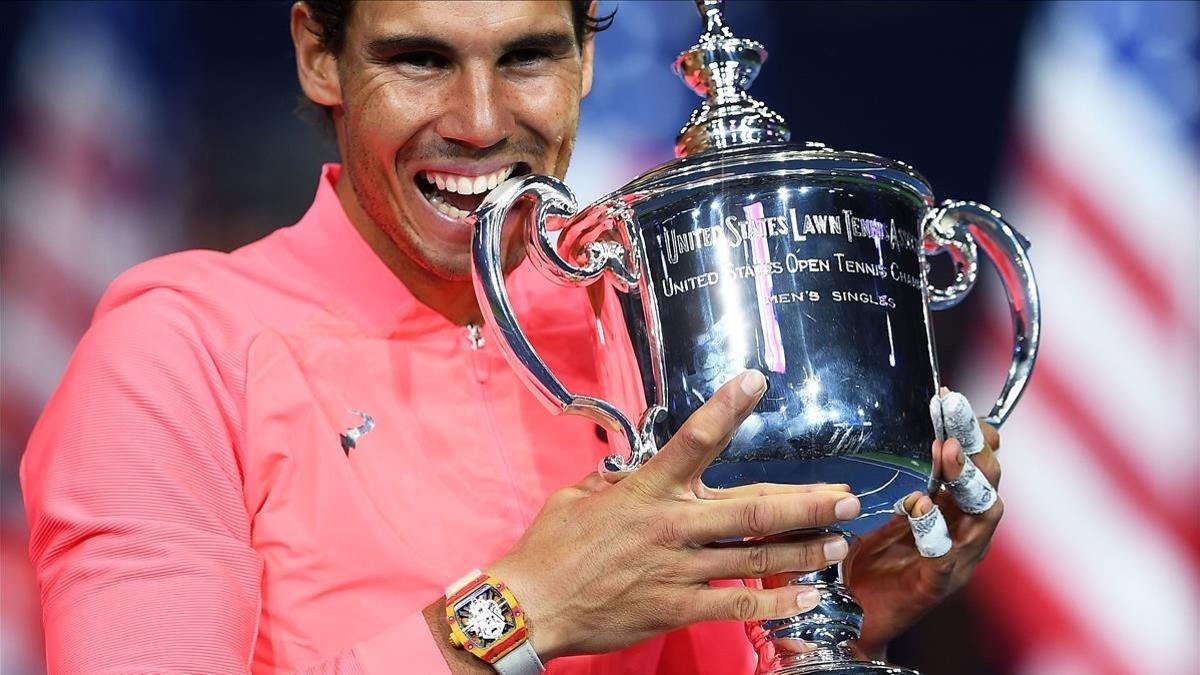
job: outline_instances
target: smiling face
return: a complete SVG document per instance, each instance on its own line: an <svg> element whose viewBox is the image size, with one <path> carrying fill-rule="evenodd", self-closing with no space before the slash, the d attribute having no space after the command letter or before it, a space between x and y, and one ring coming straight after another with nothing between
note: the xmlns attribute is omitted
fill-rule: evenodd
<svg viewBox="0 0 1200 675"><path fill-rule="evenodd" d="M465 218L493 187L512 175L535 173L564 176L577 128L580 101L591 85L591 39L580 45L575 39L569 2L503 0L498 2L356 2L346 25L344 46L340 54L329 54L312 34L315 25L302 2L293 9L293 30L301 82L309 99L331 108L344 168L338 191L349 216L397 273L450 281L469 279L471 225ZM504 241L509 267L523 256L523 248L511 225Z"/></svg>

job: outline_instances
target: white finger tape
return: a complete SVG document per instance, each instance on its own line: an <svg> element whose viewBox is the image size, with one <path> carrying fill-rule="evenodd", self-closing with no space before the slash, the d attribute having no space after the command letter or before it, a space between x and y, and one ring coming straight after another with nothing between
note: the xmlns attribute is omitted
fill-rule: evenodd
<svg viewBox="0 0 1200 675"><path fill-rule="evenodd" d="M970 403L961 393L951 391L943 397L934 396L930 403L931 414L937 438L944 441L948 438L956 438L967 455L973 455L983 450L985 444L981 428Z"/></svg>
<svg viewBox="0 0 1200 675"><path fill-rule="evenodd" d="M990 509L997 501L997 492L982 472L975 466L970 457L966 457L962 472L956 480L945 482L945 488L949 491L955 502L963 512L974 515L980 514Z"/></svg>
<svg viewBox="0 0 1200 675"><path fill-rule="evenodd" d="M903 499L896 503L895 507L897 512L907 517L918 551L922 557L935 558L943 556L950 551L952 543L946 522L938 506L934 505L930 511L919 517L912 517L903 506Z"/></svg>
<svg viewBox="0 0 1200 675"><path fill-rule="evenodd" d="M942 441L946 440L946 433L944 423L941 398L935 394L930 401L930 414L937 440Z"/></svg>

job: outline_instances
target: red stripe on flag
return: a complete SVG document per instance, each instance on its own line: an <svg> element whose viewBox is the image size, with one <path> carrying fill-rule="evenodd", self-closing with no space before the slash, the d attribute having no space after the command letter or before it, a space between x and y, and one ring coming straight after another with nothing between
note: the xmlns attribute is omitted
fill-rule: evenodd
<svg viewBox="0 0 1200 675"><path fill-rule="evenodd" d="M1109 429L1100 415L1095 414L1077 394L1071 378L1057 366L1056 362L1043 353L1039 358L1030 386L1039 390L1043 401L1051 408L1059 420L1090 449L1095 462L1131 503L1149 519L1159 524L1184 545L1194 562L1200 563L1200 531L1197 531L1194 515L1166 500L1164 493L1146 480L1143 472L1135 466L1130 455ZM996 354L1008 344L1001 338L1009 333L1006 326L1001 326L992 314L985 318L982 334L987 337L987 354Z"/></svg>
<svg viewBox="0 0 1200 675"><path fill-rule="evenodd" d="M8 369L3 374L3 394L0 398L0 424L3 428L5 441L4 452L11 459L18 458L22 454L29 435L41 412L43 404L39 396L32 394L35 389L20 381L16 381L20 379Z"/></svg>
<svg viewBox="0 0 1200 675"><path fill-rule="evenodd" d="M1086 237L1105 258L1110 265L1132 289L1150 310L1155 321L1172 330L1188 330L1193 338L1200 338L1190 323L1192 317L1178 306L1169 281L1159 276L1151 263L1137 254L1124 231L1077 186L1072 176L1058 169L1050 158L1018 133L1012 145L1013 161L1022 179L1021 190L1045 195L1066 209L1072 222L1082 229Z"/></svg>
<svg viewBox="0 0 1200 675"><path fill-rule="evenodd" d="M972 596L981 599L988 609L999 610L1005 623L1033 650L1039 646L1052 645L1069 651L1087 666L1087 672L1097 675L1143 675L1123 668L1115 647L1093 632L1082 617L1054 590L1053 581L1048 582L1032 571L1030 563L1001 535L990 549L986 559L978 567L969 588ZM1070 570L1059 569L1062 584L1071 583ZM1121 645L1120 649L1128 649L1129 645ZM1002 522L1001 531L1006 528Z"/></svg>
<svg viewBox="0 0 1200 675"><path fill-rule="evenodd" d="M82 279L72 270L63 267L37 244L26 240L19 236L11 236L6 244L3 269L0 273L7 295L21 297L24 306L37 311L55 331L61 334L65 342L76 342L83 334L89 325L93 310L103 290Z"/></svg>

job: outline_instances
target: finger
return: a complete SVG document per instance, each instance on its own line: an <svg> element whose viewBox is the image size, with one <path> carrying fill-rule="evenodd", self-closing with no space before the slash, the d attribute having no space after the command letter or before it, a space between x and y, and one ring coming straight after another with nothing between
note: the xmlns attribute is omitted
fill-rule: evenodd
<svg viewBox="0 0 1200 675"><path fill-rule="evenodd" d="M901 509L905 515L916 517L923 516L931 510L934 504L931 498L923 492L913 492L902 500L902 505Z"/></svg>
<svg viewBox="0 0 1200 675"><path fill-rule="evenodd" d="M939 558L950 552L952 544L947 524L939 508L927 496L917 493L900 500L896 505L897 512L907 517L918 551L923 558ZM919 515L913 515L918 511L923 512Z"/></svg>
<svg viewBox="0 0 1200 675"><path fill-rule="evenodd" d="M779 651L801 654L810 652L819 649L820 645L802 640L789 638L771 639L771 644Z"/></svg>
<svg viewBox="0 0 1200 675"><path fill-rule="evenodd" d="M936 440L934 450L937 454L937 466L938 472L934 476L940 481L946 481L953 480L958 477L966 460L966 454L963 450L962 446L957 439L952 438L943 442L938 446Z"/></svg>
<svg viewBox="0 0 1200 675"><path fill-rule="evenodd" d="M697 480L696 495L705 499L733 499L780 494L804 494L813 492L832 491L850 492L850 485L842 483L822 483L798 485L767 483L761 483L729 488L711 488Z"/></svg>
<svg viewBox="0 0 1200 675"><path fill-rule="evenodd" d="M761 578L774 574L789 572L806 572L820 570L844 559L849 549L846 539L840 536L831 536L795 541L763 543L746 545L705 547L693 553L693 560L698 578L705 580L720 579Z"/></svg>
<svg viewBox="0 0 1200 675"><path fill-rule="evenodd" d="M987 422L980 420L979 424L984 437L985 444L994 452L1000 451L1000 435L997 429Z"/></svg>
<svg viewBox="0 0 1200 675"><path fill-rule="evenodd" d="M707 587L697 591L690 623L709 620L734 620L742 622L786 618L812 610L820 601L820 593L810 586L788 585L780 588L770 589L755 589L743 587Z"/></svg>
<svg viewBox="0 0 1200 675"><path fill-rule="evenodd" d="M669 485L690 485L695 477L699 475L723 449L737 427L757 403L766 389L766 380L760 371L748 370L725 384L703 405L690 416L680 429L646 465L636 473L639 481L659 482Z"/></svg>
<svg viewBox="0 0 1200 675"><path fill-rule="evenodd" d="M944 436L939 436L943 440L953 438L958 439L967 455L973 455L985 448L985 440L978 420L969 401L960 393L943 388L937 398L940 403L940 407ZM931 401L931 412L936 405ZM935 429L939 426L935 420Z"/></svg>
<svg viewBox="0 0 1200 675"><path fill-rule="evenodd" d="M960 510L971 515L980 515L992 508L998 502L998 494L996 490L983 473L975 465L971 458L962 454L964 462L957 477L944 483L945 487Z"/></svg>
<svg viewBox="0 0 1200 675"><path fill-rule="evenodd" d="M932 443L933 477L937 480L941 480L943 476L942 461L942 450L944 446L944 441L935 439Z"/></svg>
<svg viewBox="0 0 1200 675"><path fill-rule="evenodd" d="M723 539L760 537L792 531L826 527L858 517L861 507L858 498L843 491L825 491L797 495L785 494L767 495L762 497L694 502L693 508L703 510L685 524L688 539L693 543L706 544Z"/></svg>
<svg viewBox="0 0 1200 675"><path fill-rule="evenodd" d="M979 452L973 455L968 455L956 439L950 439L938 447L935 441L934 451L937 455L935 465L939 466L940 472L935 472L935 477L939 480L948 482L958 479L963 471L963 467L969 462L973 463L974 467L981 471L991 486L998 488L1001 476L1001 467L997 458L992 450L986 446Z"/></svg>
<svg viewBox="0 0 1200 675"><path fill-rule="evenodd" d="M607 486L609 483L605 476L603 478L599 472L593 471L577 484L576 487L584 492L589 494L597 492Z"/></svg>

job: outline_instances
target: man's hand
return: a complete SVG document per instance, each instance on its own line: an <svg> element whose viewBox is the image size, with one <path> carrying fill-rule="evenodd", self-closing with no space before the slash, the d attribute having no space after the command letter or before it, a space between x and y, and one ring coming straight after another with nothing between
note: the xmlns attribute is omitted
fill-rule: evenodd
<svg viewBox="0 0 1200 675"><path fill-rule="evenodd" d="M953 543L949 553L937 558L922 558L916 549L907 523L903 517L896 518L882 529L864 538L847 565L847 576L851 590L864 609L865 622L858 648L863 655L872 658L881 658L888 642L915 623L921 616L949 595L964 586L987 551L1003 513L1004 504L999 498L989 510L977 515L964 514L946 491L940 491L932 497L915 492L904 501L904 509L916 517L927 513L936 503L944 515ZM947 483L959 477L965 458L959 440L933 441L934 478ZM998 431L981 421L985 447L969 458L994 487L999 487L1001 469L996 457L1000 444Z"/></svg>
<svg viewBox="0 0 1200 675"><path fill-rule="evenodd" d="M507 583L526 610L531 643L544 660L563 655L612 651L662 632L705 620L732 619L743 621L788 617L813 608L819 598L811 588L796 586L766 590L737 587L709 587L711 579L760 578L774 573L818 570L844 557L847 546L840 536L817 536L790 542L713 544L718 542L828 526L857 516L861 506L845 485L789 486L758 485L716 491L703 486L699 475L722 450L766 389L765 379L756 371L748 371L723 386L646 465L612 486L596 474L553 494L514 549L486 570Z"/></svg>

